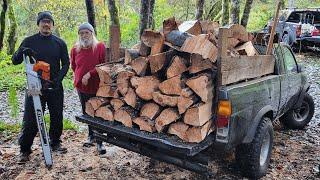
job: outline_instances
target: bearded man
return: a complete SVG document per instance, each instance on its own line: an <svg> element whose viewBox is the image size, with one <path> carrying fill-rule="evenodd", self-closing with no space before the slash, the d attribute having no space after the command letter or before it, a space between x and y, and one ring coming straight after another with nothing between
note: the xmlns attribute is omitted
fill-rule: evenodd
<svg viewBox="0 0 320 180"><path fill-rule="evenodd" d="M78 29L78 40L75 44L71 50L71 67L74 73L74 86L78 93L82 108L82 113L86 115L85 108L85 104L90 98L95 96L99 86L99 79L98 74L95 68L96 65L100 64L105 62L105 52L106 48L103 42L99 42L95 36L95 31L91 24L86 22L80 25ZM93 131L89 125L88 142L84 143L84 146L88 147L93 146L93 142L94 140L93 135ZM105 154L106 150L101 141L97 141L97 149L100 154Z"/></svg>

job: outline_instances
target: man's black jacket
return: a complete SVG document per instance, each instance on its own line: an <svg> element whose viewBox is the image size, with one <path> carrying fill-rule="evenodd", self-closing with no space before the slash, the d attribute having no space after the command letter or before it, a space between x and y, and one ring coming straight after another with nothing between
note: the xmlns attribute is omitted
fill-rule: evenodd
<svg viewBox="0 0 320 180"><path fill-rule="evenodd" d="M22 63L23 59L23 51L26 47L32 49L35 53L35 59L44 61L50 64L50 78L58 87L61 86L61 83L68 70L70 64L68 52L66 44L63 40L54 35L44 36L39 33L34 35L33 35L24 39L19 48L12 57L12 62L16 65Z"/></svg>

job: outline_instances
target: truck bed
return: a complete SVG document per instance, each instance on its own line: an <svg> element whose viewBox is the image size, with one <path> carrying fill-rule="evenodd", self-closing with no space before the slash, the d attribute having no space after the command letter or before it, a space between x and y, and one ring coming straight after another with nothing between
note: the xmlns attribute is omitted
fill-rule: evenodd
<svg viewBox="0 0 320 180"><path fill-rule="evenodd" d="M104 133L112 135L114 137L125 138L146 144L151 146L156 147L162 150L187 156L194 156L211 145L212 145L214 141L214 137L213 133L206 137L206 139L199 143L190 143L184 142L174 135L170 136L166 134L158 133L152 133L141 131L137 127L129 128L117 122L113 122L104 120L100 118L93 117L86 115L82 115L80 116L76 116L77 121L85 123L91 126L98 131L99 131L100 135Z"/></svg>

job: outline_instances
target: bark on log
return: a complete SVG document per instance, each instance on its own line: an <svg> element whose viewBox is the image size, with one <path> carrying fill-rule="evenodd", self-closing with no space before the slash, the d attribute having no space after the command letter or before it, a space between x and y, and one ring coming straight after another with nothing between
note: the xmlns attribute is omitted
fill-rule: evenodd
<svg viewBox="0 0 320 180"><path fill-rule="evenodd" d="M141 37L141 41L146 45L149 47L151 47L151 50L150 55L154 55L162 52L162 51L164 44L164 35L159 32L151 30L145 30Z"/></svg>
<svg viewBox="0 0 320 180"><path fill-rule="evenodd" d="M174 17L170 18L166 20L163 21L163 31L165 38L167 34L174 30L178 30L178 26Z"/></svg>
<svg viewBox="0 0 320 180"><path fill-rule="evenodd" d="M152 120L156 118L159 114L161 110L159 105L155 103L151 102L152 103L147 103L144 105L143 106L140 111L140 115L141 117L143 116L147 117Z"/></svg>
<svg viewBox="0 0 320 180"><path fill-rule="evenodd" d="M184 32L186 32L193 35L198 35L202 33L202 31L200 21L196 20L197 21L186 21L182 23L182 24L178 26L179 31Z"/></svg>
<svg viewBox="0 0 320 180"><path fill-rule="evenodd" d="M187 110L184 116L184 120L183 118L184 123L194 126L201 126L211 119L212 115L212 101L211 101L207 103L200 103L193 106Z"/></svg>
<svg viewBox="0 0 320 180"><path fill-rule="evenodd" d="M200 55L196 54L192 54L190 58L191 60L191 66L189 66L189 72L192 74L200 72L204 70L211 69L213 69L214 65L212 62L206 59L202 59L202 57Z"/></svg>
<svg viewBox="0 0 320 180"><path fill-rule="evenodd" d="M200 127L191 127L187 130L186 134L187 138L187 141L193 143L198 143L204 140L208 134L209 135L212 131L211 128L212 122L211 120L207 122L207 123Z"/></svg>
<svg viewBox="0 0 320 180"><path fill-rule="evenodd" d="M146 100L150 100L153 98L152 94L158 89L160 81L155 77L154 76L150 76L138 77L134 76L136 77L132 77L130 81L132 86L136 89L135 91L136 93L141 99Z"/></svg>
<svg viewBox="0 0 320 180"><path fill-rule="evenodd" d="M214 63L216 60L218 54L218 50L216 46L208 40L209 36L204 34L200 34L202 35L195 36L187 39L186 40L180 50L185 52L199 54L205 59L209 59Z"/></svg>
<svg viewBox="0 0 320 180"><path fill-rule="evenodd" d="M150 55L151 49L151 48L147 46L147 45L142 42L140 44L139 54L144 57L146 57Z"/></svg>
<svg viewBox="0 0 320 180"><path fill-rule="evenodd" d="M171 64L167 70L166 74L168 79L179 75L188 70L186 64L187 64L185 59L181 57L177 56L174 56Z"/></svg>
<svg viewBox="0 0 320 180"><path fill-rule="evenodd" d="M139 77L140 76L144 76L146 72L148 65L148 59L145 57L139 57L137 58L130 63L133 69Z"/></svg>
<svg viewBox="0 0 320 180"><path fill-rule="evenodd" d="M182 90L183 84L183 82L181 80L181 75L177 75L179 76L176 76L166 80L159 84L159 88L161 92L167 95L180 95Z"/></svg>
<svg viewBox="0 0 320 180"><path fill-rule="evenodd" d="M114 120L113 116L113 112L111 111L109 107L111 106L102 106L96 110L95 113L95 117L99 117L105 120L112 121Z"/></svg>
<svg viewBox="0 0 320 180"><path fill-rule="evenodd" d="M167 106L173 107L177 106L178 98L177 96L170 96L162 94L159 92L154 92L153 95L153 100L158 104L164 107Z"/></svg>
<svg viewBox="0 0 320 180"><path fill-rule="evenodd" d="M186 133L189 128L189 126L182 122L178 122L170 124L168 131L169 134L172 134L177 136L181 139L185 141L187 141L187 135Z"/></svg>
<svg viewBox="0 0 320 180"><path fill-rule="evenodd" d="M177 120L180 117L176 109L174 108L166 108L168 109L164 109L156 119L155 122L155 126L157 131L162 133L166 125L168 125L173 122Z"/></svg>
<svg viewBox="0 0 320 180"><path fill-rule="evenodd" d="M210 75L206 74L202 74L192 78L191 77L188 81L187 79L186 85L189 87L200 97L203 102L207 102L212 100L213 94L212 78Z"/></svg>
<svg viewBox="0 0 320 180"><path fill-rule="evenodd" d="M176 47L174 46L181 47L186 40L187 39L191 37L192 37L194 36L186 32L182 32L178 30L174 30L170 32L166 35L166 44L170 46L171 47Z"/></svg>
<svg viewBox="0 0 320 180"><path fill-rule="evenodd" d="M138 117L134 119L133 118L133 122L139 126L140 130L146 131L151 133L156 132L155 124L156 123L148 118L149 117L141 116L143 117Z"/></svg>

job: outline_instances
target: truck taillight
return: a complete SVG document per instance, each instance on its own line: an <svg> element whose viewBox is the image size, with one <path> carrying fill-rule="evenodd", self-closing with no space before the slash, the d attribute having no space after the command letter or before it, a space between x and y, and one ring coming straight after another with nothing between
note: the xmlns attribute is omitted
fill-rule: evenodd
<svg viewBox="0 0 320 180"><path fill-rule="evenodd" d="M300 37L301 35L301 31L302 31L301 29L301 25L297 25L296 30L296 37Z"/></svg>
<svg viewBox="0 0 320 180"><path fill-rule="evenodd" d="M316 28L314 28L311 33L311 36L320 36L320 30Z"/></svg>
<svg viewBox="0 0 320 180"><path fill-rule="evenodd" d="M228 126L230 117L231 115L232 110L231 109L231 105L230 101L224 100L220 100L218 105L217 120L216 122L217 128L220 128Z"/></svg>

